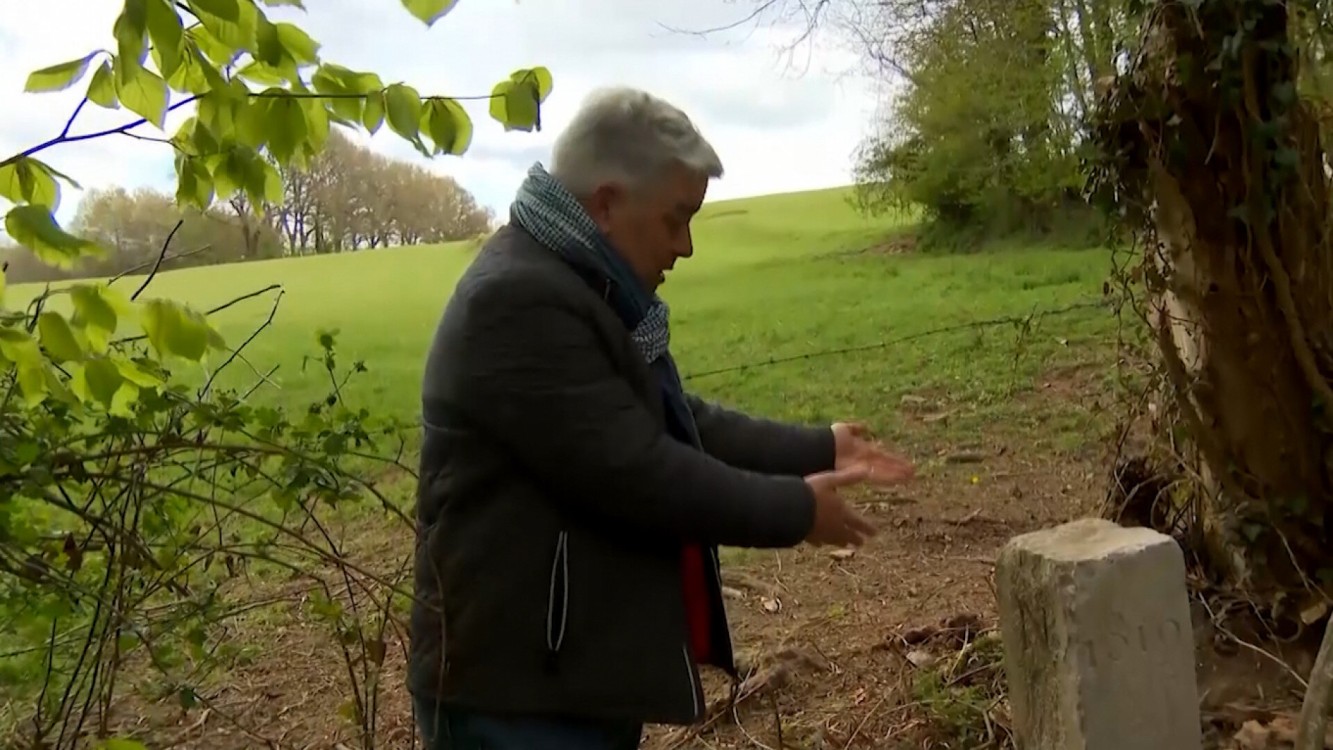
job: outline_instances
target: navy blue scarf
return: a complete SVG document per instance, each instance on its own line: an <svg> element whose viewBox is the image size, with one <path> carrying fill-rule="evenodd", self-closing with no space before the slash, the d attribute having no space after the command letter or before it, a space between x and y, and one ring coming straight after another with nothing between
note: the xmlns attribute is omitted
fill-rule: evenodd
<svg viewBox="0 0 1333 750"><path fill-rule="evenodd" d="M535 163L519 189L510 213L517 224L576 269L600 274L611 281L608 302L623 322L636 346L661 386L673 437L699 448L700 442L693 416L685 400L682 381L669 350L669 308L657 295L645 289L630 267L615 250L574 196L547 172L540 163Z"/></svg>

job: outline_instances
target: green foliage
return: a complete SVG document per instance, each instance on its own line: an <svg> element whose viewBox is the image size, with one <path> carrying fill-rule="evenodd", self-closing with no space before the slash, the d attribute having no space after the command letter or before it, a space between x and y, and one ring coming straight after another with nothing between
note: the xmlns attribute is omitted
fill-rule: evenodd
<svg viewBox="0 0 1333 750"><path fill-rule="evenodd" d="M1119 33L1113 19L1123 13L1121 0L1100 0L1052 6L1048 0L957 0L924 18L898 40L899 63L908 71L909 84L894 100L886 135L868 141L858 159L857 178L862 206L872 211L899 205L921 206L931 224L982 236L1055 234L1081 203L1085 178L1080 166L1082 131L1093 81L1111 64L1110 41Z"/></svg>
<svg viewBox="0 0 1333 750"><path fill-rule="evenodd" d="M17 674L40 675L26 746L68 747L95 712L101 728L121 682L115 676L132 659L157 671L163 693L188 710L206 700L196 681L236 656L215 643L227 579L253 563L300 571L312 555L345 565L336 548L305 536L317 509L368 500L393 510L363 475L381 443L399 438L400 426L346 405L343 392L351 376L368 371L363 361L341 369L332 333L317 342L331 389L304 408L255 407L247 398L266 378L240 391L215 382L239 362L254 366L243 352L260 331L237 343L224 337L214 316L168 296L142 297L153 276L126 294L123 282L78 283L38 294L23 310L0 306L0 622L5 622L6 646L30 644L28 668L0 659L0 686L7 690ZM162 128L169 113L189 106L192 111L172 133L177 203L204 211L223 198L257 212L284 199L284 177L308 169L326 151L334 127L375 130L384 122L424 154L462 155L470 145L473 123L459 101L322 60L320 44L296 24L270 20L265 7L303 5L300 0L126 0L112 27L114 48L34 71L25 83L27 92L62 92L87 79L84 100L63 133L0 162L0 198L11 204L3 220L8 236L46 263L65 268L105 252L97 243L65 230L55 219L62 182L74 183L37 156L88 136L70 132L86 103L138 116L100 136L109 138L147 124ZM363 621L341 615L329 618L346 656L357 717L367 721L385 651L384 616ZM552 90L549 71L517 70L497 90L490 114L508 130L540 128L540 104ZM431 25L455 6L453 0L403 0L409 12ZM144 747L128 738L109 738L99 745L110 750ZM337 595L321 580L325 602L337 603Z"/></svg>

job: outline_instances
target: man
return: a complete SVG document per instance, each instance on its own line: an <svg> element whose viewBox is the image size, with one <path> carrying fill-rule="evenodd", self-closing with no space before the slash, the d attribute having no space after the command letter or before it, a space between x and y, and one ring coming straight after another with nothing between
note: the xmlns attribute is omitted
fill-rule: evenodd
<svg viewBox="0 0 1333 750"><path fill-rule="evenodd" d="M690 222L722 167L716 153L681 110L642 91L610 88L590 97L555 143L550 172L535 164L518 192L508 223L489 240L458 283L434 338L423 383L424 438L418 499L417 600L412 609L410 681L419 725L431 750L629 750L638 746L643 723L689 723L700 719L706 706L696 664L712 664L735 676L718 569L717 545L771 548L810 544L860 545L875 529L838 497L840 487L867 480L891 483L911 478L911 463L880 450L856 424L809 429L748 417L686 394L668 348L667 309L654 292L679 260L693 255Z"/></svg>

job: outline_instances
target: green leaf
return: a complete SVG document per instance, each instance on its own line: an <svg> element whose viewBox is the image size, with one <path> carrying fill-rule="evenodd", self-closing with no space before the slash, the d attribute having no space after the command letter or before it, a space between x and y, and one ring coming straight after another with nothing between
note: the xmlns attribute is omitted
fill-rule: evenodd
<svg viewBox="0 0 1333 750"><path fill-rule="evenodd" d="M534 68L518 70L511 74L510 79L516 83L532 86L536 89L538 102L545 102L553 87L553 77L547 68L539 66Z"/></svg>
<svg viewBox="0 0 1333 750"><path fill-rule="evenodd" d="M412 141L418 139L422 105L419 94L411 87L404 84L392 84L385 90L385 102L388 122L391 129L407 140Z"/></svg>
<svg viewBox="0 0 1333 750"><path fill-rule="evenodd" d="M69 289L74 311L73 324L82 330L92 349L100 354L106 350L111 335L117 331L119 317L127 316L132 310L130 302L114 289L106 285L84 284L76 284Z"/></svg>
<svg viewBox="0 0 1333 750"><path fill-rule="evenodd" d="M165 381L157 375L146 370L134 362L123 358L112 358L123 379L139 387L144 388L158 387L164 385Z"/></svg>
<svg viewBox="0 0 1333 750"><path fill-rule="evenodd" d="M134 71L118 78L117 93L121 102L125 107L159 128L163 127L168 100L168 87L165 80L146 68L137 67Z"/></svg>
<svg viewBox="0 0 1333 750"><path fill-rule="evenodd" d="M102 250L96 244L65 232L56 222L49 208L38 203L14 207L6 216L5 223L6 231L14 241L31 250L46 263L62 268L71 268L75 261L86 255L102 255Z"/></svg>
<svg viewBox="0 0 1333 750"><path fill-rule="evenodd" d="M281 89L273 88L263 92L274 96L255 97L247 101L237 103L235 110L235 129L234 134L242 145L255 149L262 148L273 136L271 130L276 119L271 116L274 107L280 105L283 99L290 99Z"/></svg>
<svg viewBox="0 0 1333 750"><path fill-rule="evenodd" d="M202 210L206 209L212 202L214 189L212 176L201 158L186 156L178 159L176 163L178 178L176 198L182 204L195 206Z"/></svg>
<svg viewBox="0 0 1333 750"><path fill-rule="evenodd" d="M60 191L51 169L41 162L31 157L22 157L0 167L0 196L14 203L26 203L39 204L58 209L60 198Z"/></svg>
<svg viewBox="0 0 1333 750"><path fill-rule="evenodd" d="M176 356L192 361L200 361L210 347L225 348L225 343L201 314L171 300L155 299L141 304L141 317L143 326L151 344L161 357Z"/></svg>
<svg viewBox="0 0 1333 750"><path fill-rule="evenodd" d="M499 82L493 89L490 101L489 112L492 118L503 124L506 131L513 130L530 131L539 127L539 92L533 82L520 82L512 80Z"/></svg>
<svg viewBox="0 0 1333 750"><path fill-rule="evenodd" d="M204 0L193 4L198 18L204 29L231 52L247 51L255 52L257 47L257 37L260 18L264 16L250 0ZM224 14L215 13L200 7L200 5L215 6Z"/></svg>
<svg viewBox="0 0 1333 750"><path fill-rule="evenodd" d="M282 47L291 58L298 64L316 64L319 60L318 52L321 46L304 31L293 24L285 22L278 22L276 26L278 38Z"/></svg>
<svg viewBox="0 0 1333 750"><path fill-rule="evenodd" d="M146 23L149 37L152 43L154 56L161 74L165 78L170 79L185 59L184 41L185 39L181 19L168 0L147 0Z"/></svg>
<svg viewBox="0 0 1333 750"><path fill-rule="evenodd" d="M84 359L84 352L67 320L57 312L47 310L38 316L37 328L41 345L53 359L60 362L78 361Z"/></svg>
<svg viewBox="0 0 1333 750"><path fill-rule="evenodd" d="M87 96L90 101L104 108L114 109L119 107L113 71L110 62L104 60L92 76L87 92Z"/></svg>
<svg viewBox="0 0 1333 750"><path fill-rule="evenodd" d="M260 15L257 22L256 37L257 48L255 55L256 59L268 65L276 67L282 64L285 52L279 36L277 27L265 17Z"/></svg>
<svg viewBox="0 0 1333 750"><path fill-rule="evenodd" d="M458 0L402 0L404 6L409 12L429 27L453 9Z"/></svg>
<svg viewBox="0 0 1333 750"><path fill-rule="evenodd" d="M147 11L146 0L126 0L122 12L113 24L113 34L117 41L117 49L116 68L119 78L127 78L137 69L142 67L147 51L146 37L147 31Z"/></svg>
<svg viewBox="0 0 1333 750"><path fill-rule="evenodd" d="M378 92L366 95L364 111L362 118L362 123L368 132L373 135L378 131L384 121L385 111L384 96Z"/></svg>
<svg viewBox="0 0 1333 750"><path fill-rule="evenodd" d="M41 352L36 341L26 331L10 326L2 326L0 330L0 355L21 368L26 367L40 366L43 360Z"/></svg>
<svg viewBox="0 0 1333 750"><path fill-rule="evenodd" d="M436 147L441 152L453 155L461 155L468 149L472 135L472 124L469 116L459 103L451 99L433 99L429 101L423 123Z"/></svg>
<svg viewBox="0 0 1333 750"><path fill-rule="evenodd" d="M306 144L317 152L322 151L328 140L330 128L330 117L328 111L320 100L314 99L301 99L300 101L303 109L307 128Z"/></svg>
<svg viewBox="0 0 1333 750"><path fill-rule="evenodd" d="M125 380L114 362L107 358L103 357L90 360L84 364L82 371L84 381L87 387L87 393L109 407Z"/></svg>
<svg viewBox="0 0 1333 750"><path fill-rule="evenodd" d="M221 20L235 23L241 21L240 3L236 0L186 0L193 10L211 15Z"/></svg>
<svg viewBox="0 0 1333 750"><path fill-rule="evenodd" d="M46 366L36 341L24 331L9 327L0 327L0 354L16 365L19 385L28 404L33 405L41 402L47 394Z"/></svg>
<svg viewBox="0 0 1333 750"><path fill-rule="evenodd" d="M101 51L95 51L81 58L55 65L32 72L28 77L24 90L30 93L59 91L68 88L84 76L92 59Z"/></svg>
<svg viewBox="0 0 1333 750"><path fill-rule="evenodd" d="M257 160L264 172L262 194L263 201L269 204L278 205L282 203L285 196L283 179L277 168L267 160Z"/></svg>
<svg viewBox="0 0 1333 750"><path fill-rule="evenodd" d="M26 403L31 406L41 403L49 392L47 374L48 370L44 363L30 366L19 365L17 372L20 388L25 398Z"/></svg>
<svg viewBox="0 0 1333 750"><path fill-rule="evenodd" d="M306 114L303 102L289 95L279 95L269 100L267 127L269 151L280 164L285 166L289 164L298 147L308 136Z"/></svg>
<svg viewBox="0 0 1333 750"><path fill-rule="evenodd" d="M210 30L202 26L194 26L186 31L187 46L192 43L207 60L217 66L231 65L240 54L240 50L219 40Z"/></svg>

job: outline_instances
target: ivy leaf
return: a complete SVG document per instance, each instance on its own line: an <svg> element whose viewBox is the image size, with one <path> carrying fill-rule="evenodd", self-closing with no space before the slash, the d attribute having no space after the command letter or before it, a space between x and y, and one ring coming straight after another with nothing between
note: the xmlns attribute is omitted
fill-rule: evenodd
<svg viewBox="0 0 1333 750"><path fill-rule="evenodd" d="M410 13L423 22L429 27L453 9L458 0L402 0L404 6Z"/></svg>
<svg viewBox="0 0 1333 750"><path fill-rule="evenodd" d="M156 74L141 66L117 78L117 93L120 101L125 107L159 128L163 128L168 99L168 87L166 81Z"/></svg>
<svg viewBox="0 0 1333 750"><path fill-rule="evenodd" d="M472 135L472 125L470 117L457 101L450 99L432 99L428 104L423 123L436 147L441 152L453 155L461 155L468 149Z"/></svg>
<svg viewBox="0 0 1333 750"><path fill-rule="evenodd" d="M31 93L59 91L70 87L84 76L92 60L101 50L90 53L81 58L40 69L29 74L24 90Z"/></svg>
<svg viewBox="0 0 1333 750"><path fill-rule="evenodd" d="M37 328L41 345L53 359L59 362L78 361L84 359L84 352L67 320L56 311L44 311L38 317Z"/></svg>
<svg viewBox="0 0 1333 750"><path fill-rule="evenodd" d="M39 204L30 204L15 207L6 215L5 224L6 231L14 241L31 250L46 263L62 268L71 268L76 260L87 255L102 255L102 249L94 243L67 233L57 224L49 208Z"/></svg>
<svg viewBox="0 0 1333 750"><path fill-rule="evenodd" d="M385 90L385 106L389 125L392 130L409 141L416 141L419 136L419 125L421 117L421 100L416 90L404 84L392 84Z"/></svg>
<svg viewBox="0 0 1333 750"><path fill-rule="evenodd" d="M87 92L88 99L99 106L110 109L115 109L119 107L112 67L108 61L104 61L94 73L89 85Z"/></svg>

